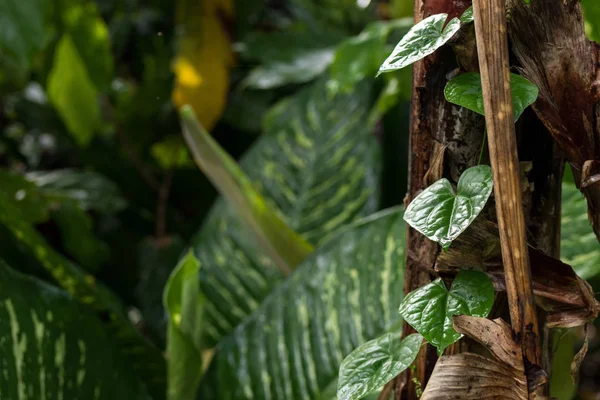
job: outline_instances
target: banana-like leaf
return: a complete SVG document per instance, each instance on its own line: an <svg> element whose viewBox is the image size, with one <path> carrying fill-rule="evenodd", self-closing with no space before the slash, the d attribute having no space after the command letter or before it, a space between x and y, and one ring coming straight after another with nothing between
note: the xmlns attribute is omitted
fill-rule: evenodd
<svg viewBox="0 0 600 400"><path fill-rule="evenodd" d="M49 285L11 270L4 262L0 261L0 343L2 373L0 377L0 395L2 399L28 399L51 400L61 399L120 400L147 400L148 396L143 386L131 369L110 334L91 310L77 302L65 292Z"/></svg>
<svg viewBox="0 0 600 400"><path fill-rule="evenodd" d="M340 232L305 260L292 276L276 288L255 313L236 329L234 333L222 342L200 389L202 399L236 400L251 399L318 399L337 377L340 363L358 346L398 327L401 319L395 309L402 299L405 229L400 210L388 210L355 224Z"/></svg>
<svg viewBox="0 0 600 400"><path fill-rule="evenodd" d="M380 153L372 127L366 120L370 110L370 82L358 86L352 94L327 97L326 80L321 80L292 98L275 106L265 120L266 132L241 161L241 167L257 192L263 196L265 207L280 210L288 226L313 244L319 244L327 236L341 227L377 210L379 198ZM222 337L230 334L239 323L256 309L283 275L271 258L255 246L254 242L244 230L234 211L220 198L192 245L201 264L200 280L206 299L205 314L207 344L215 344Z"/></svg>
<svg viewBox="0 0 600 400"><path fill-rule="evenodd" d="M311 245L295 232L289 228L279 215L278 211L268 206L263 198L254 188L248 178L234 161L218 144L202 126L197 119L191 106L185 106L181 108L180 113L184 136L196 163L212 182L237 213L239 218L251 229L256 236L258 243L283 271L288 273L313 250Z"/></svg>
<svg viewBox="0 0 600 400"><path fill-rule="evenodd" d="M85 273L78 267L52 249L40 234L26 221L20 218L19 210L0 195L0 224L4 225L24 247L30 251L63 289L80 302L87 305L95 311L108 317L107 328L111 330L122 350L132 362L133 368L144 380L155 399L165 398L165 366L164 359L159 350L148 343L130 323L118 298L91 275Z"/></svg>

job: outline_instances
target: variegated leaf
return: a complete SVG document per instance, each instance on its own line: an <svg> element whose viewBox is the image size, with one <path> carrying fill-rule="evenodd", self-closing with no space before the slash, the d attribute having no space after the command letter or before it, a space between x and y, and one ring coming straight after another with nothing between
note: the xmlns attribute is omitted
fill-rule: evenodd
<svg viewBox="0 0 600 400"><path fill-rule="evenodd" d="M148 400L149 396L114 342L114 337L106 331L102 323L89 308L80 304L65 292L49 285L11 270L4 262L0 261L0 365L0 398L8 400L76 400Z"/></svg>
<svg viewBox="0 0 600 400"><path fill-rule="evenodd" d="M319 245L328 235L347 224L376 210L379 197L378 184L380 168L380 152L371 126L366 122L370 109L370 85L366 82L358 87L354 93L331 98L327 97L326 82L324 78L292 98L277 105L269 113L265 122L266 132L256 144L242 159L241 166L252 184L265 200L267 207L279 209L286 223L311 243ZM246 232L234 213L221 198L214 207L207 221L193 241L193 247L201 264L201 286L207 299L205 311L207 343L215 344L220 338L229 334L242 320L256 309L283 275L270 257L256 248L250 235Z"/></svg>
<svg viewBox="0 0 600 400"><path fill-rule="evenodd" d="M112 292L93 277L55 251L33 227L25 220L21 219L19 210L2 196L0 196L0 224L4 225L21 244L25 248L31 253L59 285L77 300L86 305L96 312L109 316L105 326L110 329L121 349L131 362L134 370L145 382L152 394L157 399L164 398L165 388L165 366L164 359L160 351L145 340L135 328L131 325L119 300Z"/></svg>
<svg viewBox="0 0 600 400"><path fill-rule="evenodd" d="M337 377L341 362L358 346L398 327L401 320L395 308L402 298L405 226L400 210L391 210L373 216L351 226L336 235L303 262L290 278L276 288L255 313L236 329L234 333L222 342L201 388L201 398L208 400L251 399L272 400L319 399Z"/></svg>

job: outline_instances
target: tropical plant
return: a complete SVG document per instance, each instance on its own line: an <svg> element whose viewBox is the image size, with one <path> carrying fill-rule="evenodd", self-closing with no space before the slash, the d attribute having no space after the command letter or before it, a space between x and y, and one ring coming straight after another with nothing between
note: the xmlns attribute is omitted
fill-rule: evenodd
<svg viewBox="0 0 600 400"><path fill-rule="evenodd" d="M584 357L598 346L592 333L599 306L592 293L600 278L599 155L595 47L585 36L598 40L597 8L592 0L566 5L560 0L507 0L508 24L502 2L422 0L411 21L412 1L292 0L265 2L258 0L108 0L4 0L0 5L0 272L1 399L143 399L150 400L235 399L408 399L557 396L564 400L587 390L591 381ZM580 388L565 381L577 376L583 362ZM510 56L503 37L508 32Z"/></svg>

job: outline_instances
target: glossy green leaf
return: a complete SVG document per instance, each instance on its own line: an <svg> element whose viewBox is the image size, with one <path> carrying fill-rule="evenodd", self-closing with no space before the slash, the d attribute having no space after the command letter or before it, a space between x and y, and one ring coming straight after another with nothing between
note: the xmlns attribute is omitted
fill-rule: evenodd
<svg viewBox="0 0 600 400"><path fill-rule="evenodd" d="M1 0L0 5L0 60L7 56L12 63L24 69L28 69L35 55L47 44L48 32L47 17L48 19L51 2L47 0Z"/></svg>
<svg viewBox="0 0 600 400"><path fill-rule="evenodd" d="M377 210L379 200L380 152L372 127L367 121L370 110L370 85L367 81L350 94L328 98L324 79L272 108L265 120L265 132L253 147L242 158L240 166L257 192L262 196L267 207L280 210L286 224L312 244L320 244L327 236L349 223ZM200 273L202 290L206 297L206 334L210 343L216 344L220 338L229 334L242 320L256 309L273 288L284 276L272 259L255 245L252 234L248 234L224 199L220 199L211 211L204 225L191 243L203 267Z"/></svg>
<svg viewBox="0 0 600 400"><path fill-rule="evenodd" d="M404 216L405 220L414 228L430 239L439 242L445 250L475 219L484 207L493 189L493 181L491 167L483 165L468 168L460 177L456 194L449 180L444 178L436 182L418 195L409 205Z"/></svg>
<svg viewBox="0 0 600 400"><path fill-rule="evenodd" d="M464 24L465 23L469 23L474 21L473 8L473 6L471 6L467 8L461 16L460 18L460 22Z"/></svg>
<svg viewBox="0 0 600 400"><path fill-rule="evenodd" d="M256 311L227 338L220 343L219 349L204 380L199 394L203 400L286 399L319 399L337 377L341 363L356 347L387 332L397 330L401 321L394 308L401 300L402 296L404 256L405 228L399 210L390 210L373 216L344 229L306 259L290 278L278 286Z"/></svg>
<svg viewBox="0 0 600 400"><path fill-rule="evenodd" d="M459 75L448 82L445 88L444 92L446 100L452 103L459 105L482 115L485 115L480 74L471 72ZM511 74L511 84L514 118L515 122L528 106L532 104L536 101L538 94L538 90L537 86L528 80L516 74Z"/></svg>
<svg viewBox="0 0 600 400"><path fill-rule="evenodd" d="M101 283L96 281L94 277L86 273L79 267L57 253L31 225L24 219L20 218L19 213L12 203L6 201L3 196L0 196L0 223L6 227L21 244L25 248L30 252L63 289L80 302L88 306L95 311L109 317L106 326L112 333L122 352L131 360L133 368L144 381L152 395L159 399L165 396L165 367L164 360L160 351L148 343L130 323L118 298Z"/></svg>
<svg viewBox="0 0 600 400"><path fill-rule="evenodd" d="M337 399L342 400L359 400L374 391L378 390L410 366L417 357L424 338L419 334L412 334L400 341L399 336L393 333L389 333L370 341L358 347L342 362L339 373Z"/></svg>
<svg viewBox="0 0 600 400"><path fill-rule="evenodd" d="M48 78L48 85L47 89L49 100L56 109L71 134L79 145L86 146L90 143L96 129L100 123L100 111L97 99L97 90L93 83L73 41L69 35L65 34L58 43L55 53L53 65Z"/></svg>
<svg viewBox="0 0 600 400"><path fill-rule="evenodd" d="M467 315L481 317L487 317L493 305L494 299L494 286L486 274L476 271L461 271L455 279L449 292L446 288L441 278L408 294L402 302L399 311L404 320L414 328L431 344L437 347L440 356L446 347L456 342L462 335L456 332L453 327L452 316L457 315Z"/></svg>
<svg viewBox="0 0 600 400"><path fill-rule="evenodd" d="M245 223L256 236L256 241L283 271L289 272L313 250L311 245L289 227L282 219L278 210L268 206L262 196L257 192L248 178L235 162L219 145L201 125L197 119L191 106L183 106L180 111L180 115L185 139L196 163L216 187L237 213L239 219Z"/></svg>
<svg viewBox="0 0 600 400"><path fill-rule="evenodd" d="M589 222L587 214L587 203L584 197L574 184L570 183L564 183L562 187L563 192L562 197L561 234L561 257L562 261L572 266L577 274L584 279L588 279L600 275L600 246Z"/></svg>
<svg viewBox="0 0 600 400"><path fill-rule="evenodd" d="M595 0L582 0L581 2L583 9L585 20L585 29L586 33L589 38L597 43L600 43L600 4Z"/></svg>
<svg viewBox="0 0 600 400"><path fill-rule="evenodd" d="M448 14L435 14L414 25L398 44L390 55L381 66L378 74L401 69L431 54L451 39L460 28L460 22L458 18L454 18L444 27Z"/></svg>
<svg viewBox="0 0 600 400"><path fill-rule="evenodd" d="M202 375L202 356L203 346L200 340L203 323L202 319L204 311L204 298L201 293L197 276L200 269L200 264L191 250L179 263L171 275L164 291L164 304L169 316L167 335L167 361L168 385L167 400L194 400L196 391Z"/></svg>
<svg viewBox="0 0 600 400"><path fill-rule="evenodd" d="M81 208L86 211L93 211L104 214L113 214L123 210L126 206L126 202L117 186L107 178L97 173L89 171L82 171L67 169L62 170L42 171L31 172L26 175L27 179L35 183L40 189L43 195L52 201L61 202L69 200L75 200Z"/></svg>
<svg viewBox="0 0 600 400"><path fill-rule="evenodd" d="M407 18L391 22L385 21L380 21L372 23L365 28L361 34L343 41L336 49L333 62L330 67L330 80L328 84L331 90L340 90L346 92L350 92L357 83L375 74L381 64L385 60L387 53L386 40L392 30L399 29L405 32L412 26L412 19Z"/></svg>
<svg viewBox="0 0 600 400"><path fill-rule="evenodd" d="M38 223L45 222L49 217L49 202L41 195L39 190L36 185L28 180L22 175L9 172L5 170L0 170L0 196L4 196L6 200L12 202L19 211L22 218L31 223Z"/></svg>
<svg viewBox="0 0 600 400"><path fill-rule="evenodd" d="M66 293L51 286L13 271L0 260L0 350L2 354L2 373L0 377L0 392L3 399L77 399L112 400L124 399L148 400L148 394L115 344L112 335L106 331L102 323L88 308L77 303Z"/></svg>

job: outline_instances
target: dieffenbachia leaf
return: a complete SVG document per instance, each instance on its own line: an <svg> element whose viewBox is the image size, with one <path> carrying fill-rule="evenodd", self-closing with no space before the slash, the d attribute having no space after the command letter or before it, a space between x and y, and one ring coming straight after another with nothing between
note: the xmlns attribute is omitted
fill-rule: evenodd
<svg viewBox="0 0 600 400"><path fill-rule="evenodd" d="M379 197L380 151L371 126L367 121L370 110L370 82L364 82L350 94L340 94L331 98L327 96L326 80L321 80L272 108L265 120L265 132L252 148L242 158L240 166L257 192L262 195L266 207L280 210L286 224L312 244L318 245L329 235L349 223L378 210ZM223 198L216 203L201 230L191 243L201 264L200 281L206 300L204 321L206 325L207 346L216 344L220 338L229 334L246 317L251 314L284 276L271 258L257 247L239 221L236 213Z"/></svg>
<svg viewBox="0 0 600 400"><path fill-rule="evenodd" d="M13 204L5 200L4 196L0 196L0 224L4 225L29 253L30 252L61 287L77 300L99 313L108 314L106 326L111 332L122 351L131 361L134 369L147 386L152 395L158 398L164 397L165 389L165 368L164 359L160 351L145 340L129 321L120 301L111 291L80 268L55 251L35 229L25 220L20 218L20 214Z"/></svg>
<svg viewBox="0 0 600 400"><path fill-rule="evenodd" d="M446 86L444 92L446 100L450 102L466 108L484 116L484 109L483 98L480 74L472 72L461 74L449 81ZM515 74L510 74L514 118L515 122L521 115L527 107L535 102L538 96L538 90L537 86L525 78Z"/></svg>
<svg viewBox="0 0 600 400"><path fill-rule="evenodd" d="M237 213L239 219L243 221L253 232L257 239L257 242L284 272L288 273L313 250L311 245L289 227L280 216L280 212L275 208L268 205L259 193L255 189L247 176L236 163L218 144L202 126L196 118L193 109L189 106L185 106L180 109L180 115L185 139L196 163L207 176Z"/></svg>
<svg viewBox="0 0 600 400"><path fill-rule="evenodd" d="M473 6L470 6L464 11L460 18L460 22L464 24L467 23L473 22L474 20L473 10Z"/></svg>
<svg viewBox="0 0 600 400"><path fill-rule="evenodd" d="M404 218L412 227L430 239L439 242L444 249L448 248L453 240L457 238L475 219L485 205L493 189L492 171L489 166L480 165L466 169L459 179L456 194L451 184L447 179L441 179L423 191L411 202L406 211Z"/></svg>
<svg viewBox="0 0 600 400"><path fill-rule="evenodd" d="M451 39L460 28L460 21L457 17L449 21L445 28L443 28L448 16L447 14L435 14L425 19L413 26L397 45L391 54L380 67L378 74L396 70L403 68L431 54Z"/></svg>
<svg viewBox="0 0 600 400"><path fill-rule="evenodd" d="M389 333L370 341L358 347L342 362L339 373L337 399L342 400L360 400L368 394L379 389L411 365L419 352L423 339L420 334L411 334L401 341L397 334Z"/></svg>
<svg viewBox="0 0 600 400"><path fill-rule="evenodd" d="M574 184L568 183L564 183L562 187L561 245L561 259L566 263L572 266L576 273L583 279L588 279L597 276L600 272L600 245L597 240L593 230L589 223L587 213L587 203L584 197Z"/></svg>
<svg viewBox="0 0 600 400"><path fill-rule="evenodd" d="M42 196L38 187L34 183L27 180L25 176L18 174L9 172L6 170L0 170L0 188L1 186L0 196L4 196L7 201L12 203L20 212L20 217L31 223L41 223L47 221L49 217L50 202L43 196Z"/></svg>
<svg viewBox="0 0 600 400"><path fill-rule="evenodd" d="M0 394L3 399L33 399L148 400L148 394L115 342L114 334L107 331L99 318L87 307L80 304L65 292L38 280L13 271L4 262L0 261L0 343L2 373L0 377Z"/></svg>
<svg viewBox="0 0 600 400"><path fill-rule="evenodd" d="M199 383L203 373L203 346L201 342L201 332L203 325L202 317L204 312L204 298L200 291L200 286L197 277L201 265L191 250L179 263L173 272L165 288L164 295L164 304L169 316L167 334L167 371L168 377L167 400L193 400Z"/></svg>
<svg viewBox="0 0 600 400"><path fill-rule="evenodd" d="M446 347L456 342L462 335L454 331L452 317L456 315L466 315L486 318L492 307L494 300L494 288L490 279L482 272L465 270L460 272L455 279L449 292L441 278L408 294L401 303L399 311L404 320L419 332L428 342L436 347L440 356Z"/></svg>
<svg viewBox="0 0 600 400"><path fill-rule="evenodd" d="M393 305L401 302L403 278L405 226L402 222L400 210L393 210L380 213L344 229L308 257L286 281L279 285L255 312L228 337L219 344L219 349L201 385L200 398L205 400L222 399L282 399L291 400L323 398L324 392L337 378L341 363L356 347L387 332L394 331L400 326L400 318Z"/></svg>

